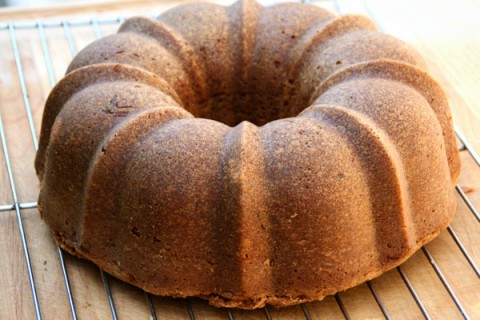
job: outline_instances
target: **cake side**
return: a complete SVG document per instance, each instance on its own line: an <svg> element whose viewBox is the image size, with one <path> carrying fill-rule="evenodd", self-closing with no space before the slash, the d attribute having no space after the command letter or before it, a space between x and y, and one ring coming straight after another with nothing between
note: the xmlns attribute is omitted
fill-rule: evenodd
<svg viewBox="0 0 480 320"><path fill-rule="evenodd" d="M42 127L39 150L36 157L36 168L41 184L41 188L38 201L42 216L51 229L71 247L75 248L79 242L79 231L82 226L84 191L91 159L107 133L127 116L143 109L170 106L178 107L178 103L168 93L169 87L149 73L136 69L124 66L106 64L86 67L70 74L57 85L50 95L46 107Z"/></svg>
<svg viewBox="0 0 480 320"><path fill-rule="evenodd" d="M440 119L445 116L444 110L433 106L431 101L442 104L443 93L436 94L438 87L433 87L429 95L425 96L415 83L423 84L430 79L425 77L424 73L410 65L380 61L354 66L338 73L349 74L334 81L327 80L314 104L336 104L361 113L374 121L389 136L398 152L405 168L405 175L407 179L417 239L423 239L433 231L446 225L446 221L450 221L455 211L456 203L453 186L458 176L455 165L449 163L450 156L458 157L458 150L447 150L447 143L453 136L444 134L444 128L451 126L449 122L440 122L437 113L441 114Z"/></svg>

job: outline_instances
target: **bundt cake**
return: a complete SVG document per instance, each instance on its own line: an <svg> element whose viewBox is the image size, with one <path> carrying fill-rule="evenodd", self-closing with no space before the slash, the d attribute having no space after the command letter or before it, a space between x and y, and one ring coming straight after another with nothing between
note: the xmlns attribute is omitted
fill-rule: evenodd
<svg viewBox="0 0 480 320"><path fill-rule="evenodd" d="M268 304L282 306L320 299L373 278L403 262L448 225L455 211L454 185L459 177L460 163L447 98L416 52L399 40L379 32L367 17L352 15L338 17L318 7L299 3L285 3L265 8L252 0L241 0L228 7L206 3L181 5L164 13L156 19L138 17L127 20L116 35L107 36L87 46L73 60L64 78L55 86L46 103L35 165L41 185L39 209L59 245L70 253L94 262L108 273L154 294L177 297L198 296L217 306L255 308Z"/></svg>

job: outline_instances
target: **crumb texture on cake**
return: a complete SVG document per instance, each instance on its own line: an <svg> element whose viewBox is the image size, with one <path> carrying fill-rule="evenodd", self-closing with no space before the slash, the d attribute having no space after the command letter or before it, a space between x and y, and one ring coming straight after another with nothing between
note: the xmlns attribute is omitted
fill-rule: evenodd
<svg viewBox="0 0 480 320"><path fill-rule="evenodd" d="M422 245L437 235L452 219L456 206L453 189L460 172L460 162L446 94L425 70L425 64L418 54L404 42L379 32L372 21L356 14L339 17L318 7L299 3L285 3L265 8L253 0L241 0L228 7L207 3L187 4L169 10L155 19L140 17L128 19L116 34L94 41L73 59L64 78L54 87L46 103L35 165L40 182L39 209L59 245L70 253L92 261L115 276L155 294L178 297L199 296L214 305L251 309L270 304L278 307L316 300L376 277L406 260Z"/></svg>

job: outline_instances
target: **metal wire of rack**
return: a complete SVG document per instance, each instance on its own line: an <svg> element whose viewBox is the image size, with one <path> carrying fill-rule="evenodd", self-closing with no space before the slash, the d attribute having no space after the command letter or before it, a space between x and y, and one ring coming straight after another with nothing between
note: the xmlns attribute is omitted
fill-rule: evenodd
<svg viewBox="0 0 480 320"><path fill-rule="evenodd" d="M68 43L72 57L77 54L77 50L72 32L69 28L79 26L92 26L96 39L103 36L99 25L112 24L119 24L125 22L125 17L108 18L68 21L69 20L42 22L20 22L0 23L0 30L8 30L17 70L31 137L35 150L38 150L38 140L32 115L29 97L16 36L16 29L32 29L37 31L41 42L46 68L51 88L55 85L52 57L50 53L44 28L61 27ZM0 112L0 135L13 203L0 205L0 211L15 211L27 270L35 313L37 319L42 319L36 284L32 270L32 265L22 217L22 210L37 208L37 202L19 202L4 128L4 122ZM423 246L422 250L464 319L470 319L470 317L433 257L427 248ZM72 319L78 319L66 264L64 258L65 252L57 246L56 247ZM400 265L397 270L421 312L426 319L432 318L408 277ZM448 226L448 231L470 266L480 279L480 271L474 260L454 230L452 226ZM117 319L117 313L114 299L110 289L109 276L98 268L107 298L112 318ZM462 145L459 150L470 154L480 168L480 158L460 130L455 126L455 132ZM455 189L459 195L479 223L480 221L480 214L463 189L458 184ZM391 318L386 307L377 293L373 283L368 280L367 285L386 320ZM152 319L158 319L149 293L144 292L146 303ZM345 319L350 319L348 312L339 294L335 294L335 300ZM382 31L385 31L380 21L373 10L369 7L368 2L364 0L364 5L366 10ZM195 319L195 315L189 299L185 299L184 303L190 319ZM302 303L301 308L307 320L312 319L307 305ZM332 0L337 13L342 14L341 7L337 0ZM266 319L273 319L269 309L265 306L264 313ZM233 313L227 310L227 319L234 319ZM309 3L309 0L302 0L303 3Z"/></svg>

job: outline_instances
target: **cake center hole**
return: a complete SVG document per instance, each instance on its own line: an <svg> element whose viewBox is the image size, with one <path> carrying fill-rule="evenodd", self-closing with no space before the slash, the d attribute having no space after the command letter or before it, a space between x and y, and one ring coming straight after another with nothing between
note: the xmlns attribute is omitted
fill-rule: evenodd
<svg viewBox="0 0 480 320"><path fill-rule="evenodd" d="M276 92L273 89L271 93L267 91L263 94L257 92L251 93L225 94L218 94L210 96L204 103L192 106L186 106L186 109L196 117L201 118L205 118L221 122L229 126L235 126L243 121L247 121L259 126L275 120L296 116L306 105L308 100L299 98L297 100L289 99L284 99L284 92Z"/></svg>

